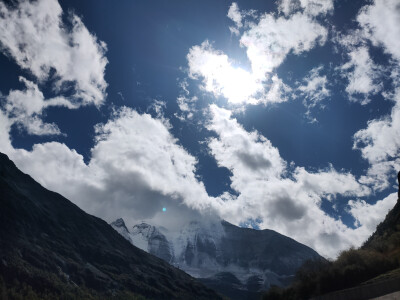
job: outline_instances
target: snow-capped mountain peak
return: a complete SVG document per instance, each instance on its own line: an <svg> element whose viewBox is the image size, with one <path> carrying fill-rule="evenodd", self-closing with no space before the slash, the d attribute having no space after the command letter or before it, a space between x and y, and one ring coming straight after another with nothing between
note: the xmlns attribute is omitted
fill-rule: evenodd
<svg viewBox="0 0 400 300"><path fill-rule="evenodd" d="M127 228L123 219L121 218L118 219L110 224L112 227L126 239L132 243L129 232Z"/></svg>
<svg viewBox="0 0 400 300"><path fill-rule="evenodd" d="M171 243L167 240L166 236L162 233L160 229L156 227L143 222L139 224L133 226L130 232L125 225L124 221L121 219L119 219L114 222L110 224L114 229L122 235L135 246L143 250L159 257L163 259L168 262L172 262L174 254L173 247Z"/></svg>
<svg viewBox="0 0 400 300"><path fill-rule="evenodd" d="M130 241L136 246L150 253L163 259L197 278L209 278L204 283L212 285L217 281L226 280L234 276L244 289L249 291L253 289L258 290L266 289L272 284L285 286L305 260L312 259L318 259L322 258L314 250L272 230L257 230L246 228L241 228L222 220L213 222L200 222L192 221L176 233L168 232L157 227L144 223L134 225L129 233ZM122 234L121 226L117 228L113 225L116 230Z"/></svg>

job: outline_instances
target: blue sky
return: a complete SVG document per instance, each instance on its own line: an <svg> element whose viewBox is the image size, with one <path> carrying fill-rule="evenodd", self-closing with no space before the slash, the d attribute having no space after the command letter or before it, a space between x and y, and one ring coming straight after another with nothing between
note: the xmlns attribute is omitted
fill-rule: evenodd
<svg viewBox="0 0 400 300"><path fill-rule="evenodd" d="M41 0L18 2L14 5L0 3L0 109L0 150L10 156L20 168L48 188L62 194L88 212L110 221L122 216L130 225L141 220L175 230L189 220L222 218L238 225L273 229L308 245L327 257L334 257L340 250L361 244L372 232L396 201L396 174L400 167L400 85L400 4L397 0L355 1L312 0L246 1L119 1L117 5L104 1L70 1Z"/></svg>

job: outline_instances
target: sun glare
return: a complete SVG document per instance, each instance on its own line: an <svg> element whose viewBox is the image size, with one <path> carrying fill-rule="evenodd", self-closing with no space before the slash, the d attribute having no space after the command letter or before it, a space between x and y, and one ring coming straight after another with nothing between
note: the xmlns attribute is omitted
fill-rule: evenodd
<svg viewBox="0 0 400 300"><path fill-rule="evenodd" d="M200 76L204 78L203 83L203 88L207 91L211 92L216 96L224 96L231 104L251 103L255 101L253 97L256 93L263 91L263 86L262 82L266 78L257 76L252 71L248 71L240 67L234 67L228 56L219 51L215 51L208 43L204 43L200 46L193 47L188 55L191 74L194 77Z"/></svg>
<svg viewBox="0 0 400 300"><path fill-rule="evenodd" d="M235 68L231 66L229 68L225 68L221 73L220 84L221 88L221 92L226 99L230 102L234 104L239 104L244 102L251 103L252 95L263 89L262 88L262 84L252 76L252 74L241 68Z"/></svg>

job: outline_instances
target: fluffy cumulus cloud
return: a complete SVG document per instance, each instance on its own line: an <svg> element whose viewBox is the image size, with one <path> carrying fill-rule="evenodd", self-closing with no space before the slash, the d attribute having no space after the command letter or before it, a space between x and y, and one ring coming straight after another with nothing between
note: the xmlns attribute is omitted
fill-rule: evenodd
<svg viewBox="0 0 400 300"><path fill-rule="evenodd" d="M232 171L231 186L237 192L237 196L226 193L216 198L208 196L203 184L196 176L196 159L185 150L169 132L170 126L165 119L155 119L147 114L140 114L130 108L122 108L114 113L114 117L106 123L96 125L96 145L92 148L90 162L86 165L82 156L62 143L54 142L34 145L31 151L12 148L9 137L2 140L0 151L7 152L20 168L31 175L46 187L61 193L86 210L110 221L121 216L132 222L150 218L153 223L166 225L172 228L199 216L200 212L210 216L216 215L238 224L250 218L261 218L261 228L271 228L307 244L326 256L334 256L340 250L352 245L359 245L372 231L365 229L364 220L355 215L360 224L356 230L350 229L341 222L326 215L320 207L323 198L333 201L337 195L360 197L368 194L369 190L363 186L349 173L337 171L332 167L312 173L301 167L289 167L272 143L257 132L248 132L232 117L231 112L213 105L210 109L212 116L207 128L218 135L208 141L208 147L220 166ZM0 118L0 125L5 133L10 128L7 118L2 114ZM361 205L357 202L351 202L351 213L356 212ZM167 207L168 214L162 212L162 207Z"/></svg>
<svg viewBox="0 0 400 300"><path fill-rule="evenodd" d="M168 127L162 120L153 118L147 114L139 114L130 108L121 108L108 123L96 125L96 144L91 150L91 161L85 164L82 156L62 143L54 142L34 145L32 151L12 148L10 141L5 140L0 150L9 154L19 168L30 174L47 188L59 192L87 211L111 221L121 215L128 220L134 220L165 218L164 226L173 221L181 213L185 213L182 219L194 217L200 211L210 214L220 201L208 196L203 184L195 176L196 159L185 150L170 133ZM162 207L167 207L169 214L162 214Z"/></svg>
<svg viewBox="0 0 400 300"><path fill-rule="evenodd" d="M287 163L280 155L278 149L273 146L270 141L256 131L248 132L233 118L230 111L212 105L210 109L212 117L207 128L217 133L217 137L209 140L208 145L219 166L227 168L232 172L231 186L239 195L225 198L225 205L218 207L220 215L228 220L237 224L245 220L258 218L263 221L259 225L263 228L270 228L294 238L312 247L324 255L333 257L339 250L354 245L359 245L371 232L365 229L365 224L360 221L359 227L355 230L349 228L340 221L326 215L320 207L323 199L334 202L337 195L361 197L370 194L370 189L359 183L353 175L347 172L338 172L331 166L315 172L310 172L302 167L288 167ZM359 202L351 202L352 206Z"/></svg>
<svg viewBox="0 0 400 300"><path fill-rule="evenodd" d="M272 146L269 140L255 132L248 133L238 124L236 120L230 118L231 112L227 110L219 108L213 104L210 108L213 116L212 120L207 129L217 132L220 138L212 138L209 142L209 146L213 155L216 159L219 165L228 168L233 172L232 181L232 187L238 191L244 188L251 182L254 177L267 180L271 178L277 178L282 174L287 164L281 159L278 149Z"/></svg>
<svg viewBox="0 0 400 300"><path fill-rule="evenodd" d="M31 175L49 189L59 192L87 211L109 220L122 216L129 220L150 219L154 222L172 227L178 223L201 217L199 213L219 216L237 224L255 217L262 219L261 227L274 229L311 246L324 255L333 256L340 250L351 245L357 245L372 232L364 228L364 221L355 215L359 222L357 232L363 229L361 236L341 222L326 215L320 207L323 198L333 201L337 195L361 197L369 193L368 189L360 184L351 174L337 171L332 167L312 173L301 167L290 167L269 140L256 132L248 132L234 119L229 111L211 105L212 118L207 128L218 135L208 141L208 147L220 166L232 171L231 186L237 193L237 197L226 193L216 198L208 196L203 184L196 176L196 159L185 150L171 134L165 119L153 119L149 114L140 114L130 108L122 108L114 113L114 117L106 123L96 125L96 145L92 148L90 162L86 165L82 156L62 143L54 142L34 145L31 151L13 148L9 139L2 140L0 151L7 152L20 168ZM0 115L0 125L5 133L10 128L4 115ZM364 203L351 202L351 214ZM167 207L168 214L162 212L162 207ZM182 213L186 219L177 218Z"/></svg>
<svg viewBox="0 0 400 300"><path fill-rule="evenodd" d="M107 60L105 56L106 45L89 32L79 17L73 14L68 14L68 24L64 23L62 19L62 8L56 0L50 0L30 1L24 0L15 5L8 5L3 2L0 3L0 42L1 50L13 58L18 65L32 74L42 83L50 79L53 81L53 88L57 91L69 90L72 84L75 93L68 99L75 105L83 105L90 104L101 105L104 101L107 84L104 79L104 73Z"/></svg>
<svg viewBox="0 0 400 300"><path fill-rule="evenodd" d="M260 221L260 227L273 229L307 244L326 256L332 257L349 246L358 246L367 238L395 201L395 193L374 204L369 204L359 199L382 187L387 187L394 168L399 168L400 89L389 98L395 102L391 115L381 119L369 121L367 127L354 134L354 147L371 166L366 175L358 178L348 172L327 164L326 168L313 171L286 161L271 141L257 131L246 131L229 110L212 105L203 113L209 117L205 125L212 135L204 144L219 166L230 170L232 194L226 192L218 197L209 196L204 185L196 175L197 159L187 151L171 133L171 125L161 112L165 102L156 102L153 106L157 116L141 114L130 108L124 107L117 109L108 121L95 126L95 141L88 163L76 151L59 142L36 144L29 150L13 148L10 132L13 125L23 126L29 134L61 134L58 125L45 123L42 118L48 106L62 106L73 109L86 104L102 105L107 85L103 78L106 64L105 45L89 32L78 17L72 14L63 19L60 4L52 0L22 1L12 7L0 2L0 48L22 68L30 72L33 79L19 78L26 88L12 91L2 97L3 103L0 112L0 151L7 153L23 171L28 173L46 187L62 194L87 211L110 221L118 217L123 217L132 222L147 219L153 223L177 229L179 224L205 215L220 217L237 224L256 219ZM313 68L306 77L290 89L275 72L288 55L298 55L324 43L327 37L327 30L318 20L333 9L332 1L303 0L295 1L281 0L278 5L283 14L265 14L258 17L253 12L242 12L235 3L229 8L228 17L232 19L251 66L250 70L241 67L223 52L214 49L208 41L191 48L187 56L190 78L200 81L201 88L217 97L223 96L231 104L241 105L251 103L277 103L289 100L288 94L295 92L301 95L308 112L330 96L328 80L321 67ZM375 94L373 71L379 70L370 59L366 45L348 48L350 61L340 69L349 73L349 93ZM364 38L382 46L396 61L398 48L383 36L377 37L382 25L374 21L382 10L388 14L388 27L395 18L379 4L373 3L362 10L357 19L364 33ZM330 201L333 207L340 196L355 199L348 203L348 213L355 218L355 229L346 226L340 219L327 215L321 207L324 201ZM181 82L182 92L178 99L182 119L189 120L193 118L197 97L189 93L188 80ZM46 99L39 88L47 83L57 96ZM386 4L394 10L393 1L385 0ZM249 15L254 22L248 22Z"/></svg>

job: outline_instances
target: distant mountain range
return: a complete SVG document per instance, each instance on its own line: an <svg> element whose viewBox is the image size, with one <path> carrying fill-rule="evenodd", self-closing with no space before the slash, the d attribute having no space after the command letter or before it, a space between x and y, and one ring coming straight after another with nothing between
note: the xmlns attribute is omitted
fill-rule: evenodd
<svg viewBox="0 0 400 300"><path fill-rule="evenodd" d="M62 196L44 188L29 176L21 172L7 156L0 153L0 298L5 299L165 299L222 299L219 295L184 272L172 266L164 261L137 248L123 238L112 227L102 220L86 213ZM154 248L157 240L154 236ZM158 247L160 254L163 247Z"/></svg>
<svg viewBox="0 0 400 300"><path fill-rule="evenodd" d="M144 223L136 225L129 230L121 218L110 224L113 228L134 245L164 260L197 278L210 287L232 298L241 299L256 297L260 291L268 289L271 285L284 286L289 284L298 268L307 260L323 259L317 252L308 247L272 230L257 230L238 227L223 220L211 223L190 222L178 233L172 233L164 228L160 228Z"/></svg>

